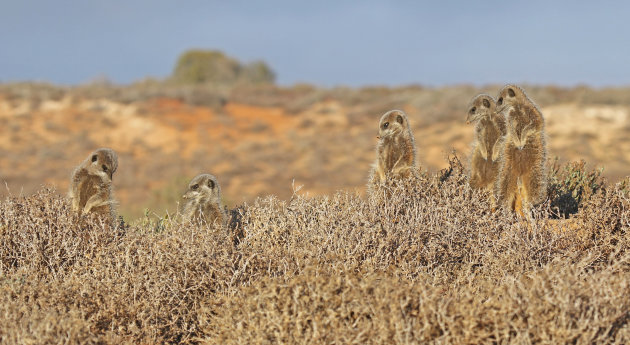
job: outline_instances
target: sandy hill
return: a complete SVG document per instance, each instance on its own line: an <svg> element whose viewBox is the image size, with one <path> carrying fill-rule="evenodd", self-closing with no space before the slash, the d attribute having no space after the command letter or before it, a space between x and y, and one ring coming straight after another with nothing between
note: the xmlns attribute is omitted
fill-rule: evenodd
<svg viewBox="0 0 630 345"><path fill-rule="evenodd" d="M260 196L273 193L284 199L291 195L293 186L303 185L303 191L313 194L329 193L341 189L362 191L373 159L378 120L384 111L398 107L407 112L417 140L419 162L431 172L447 166L445 157L453 148L462 157L467 157L474 130L464 122L466 103L479 92L496 93L498 87L478 88L466 86L438 89L415 87L392 89L378 88L321 90L306 85L285 89L273 87L226 90L207 90L201 89L155 92L113 87L100 92L32 85L4 85L0 90L0 179L8 186L0 191L0 196L23 193L30 194L44 184L53 184L61 191L66 190L72 168L97 147L111 147L119 153L120 163L114 182L121 213L131 219L140 216L146 208L159 214L174 211L188 180L198 173L209 172L218 176L228 206L249 202ZM614 181L630 173L630 141L626 140L630 127L630 108L622 91L614 98L601 100L605 92L581 88L566 90L548 87L527 89L534 100L540 103L546 122L550 155L563 161L585 159L591 167L603 167L605 176Z"/></svg>

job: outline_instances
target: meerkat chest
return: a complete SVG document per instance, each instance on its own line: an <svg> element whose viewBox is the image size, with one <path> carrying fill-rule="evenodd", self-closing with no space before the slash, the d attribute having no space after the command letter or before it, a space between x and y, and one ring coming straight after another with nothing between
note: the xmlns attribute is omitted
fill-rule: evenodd
<svg viewBox="0 0 630 345"><path fill-rule="evenodd" d="M485 173L495 172L498 168L499 167L499 163L494 161L489 157L486 159L482 159L481 165L482 169Z"/></svg>
<svg viewBox="0 0 630 345"><path fill-rule="evenodd" d="M509 150L512 166L512 170L519 174L522 174L531 170L531 167L536 164L539 155L535 146L529 144L520 149L512 145L511 144Z"/></svg>
<svg viewBox="0 0 630 345"><path fill-rule="evenodd" d="M384 142L379 151L379 158L384 164L386 169L391 169L393 166L400 158L403 154L404 149L397 140L389 140Z"/></svg>
<svg viewBox="0 0 630 345"><path fill-rule="evenodd" d="M97 176L91 175L86 175L81 185L81 191L82 199L84 198L87 200L91 195L98 194L103 188L103 183L102 179Z"/></svg>
<svg viewBox="0 0 630 345"><path fill-rule="evenodd" d="M400 135L390 139L384 140L381 146L381 153L388 156L397 155L401 155L405 151L406 147L406 143L404 139Z"/></svg>

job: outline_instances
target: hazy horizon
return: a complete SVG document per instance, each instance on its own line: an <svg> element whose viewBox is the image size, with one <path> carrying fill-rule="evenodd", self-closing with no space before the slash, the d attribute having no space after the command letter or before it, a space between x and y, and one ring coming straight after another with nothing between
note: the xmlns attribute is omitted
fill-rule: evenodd
<svg viewBox="0 0 630 345"><path fill-rule="evenodd" d="M625 67L630 58L630 45L623 41L630 32L630 24L623 18L630 8L630 3L616 2L596 3L563 1L551 3L536 1L527 4L492 1L481 3L450 1L437 4L406 1L386 2L381 1L297 3L290 1L273 1L262 3L203 1L196 0L179 3L161 0L92 2L31 0L19 2L4 2L0 14L0 40L4 47L0 52L0 82L25 81L42 81L66 85L81 84L104 76L115 83L124 84L150 77L165 78L170 74L178 56L188 49L217 49L244 62L263 60L276 72L278 84L287 85L304 82L327 87L333 86L398 85L417 84L435 86L458 84L488 85L509 82L566 86L585 85L596 87L630 85L630 69Z"/></svg>

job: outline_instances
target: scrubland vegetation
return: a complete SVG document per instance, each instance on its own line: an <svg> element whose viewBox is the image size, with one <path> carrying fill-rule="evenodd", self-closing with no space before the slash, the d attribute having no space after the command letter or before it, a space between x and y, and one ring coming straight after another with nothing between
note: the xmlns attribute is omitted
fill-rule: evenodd
<svg viewBox="0 0 630 345"><path fill-rule="evenodd" d="M436 344L522 343L630 344L630 177L607 183L600 170L587 169L584 162L549 163L547 200L525 217L492 208L487 192L472 190L459 159L451 155L444 171L434 167L403 181L392 181L370 196L335 189L364 186L373 151L377 120L387 109L405 109L417 135L421 165L442 152L429 140L444 137L449 145L469 143L462 133L473 133L463 123L466 104L473 94L496 91L499 85L432 88L419 86L322 89L308 85L276 86L273 71L262 62L242 63L219 52L193 51L183 54L166 80L147 80L123 86L103 81L72 87L27 83L0 84L0 118L1 178L9 186L27 186L24 193L7 187L0 200L0 344L139 344L162 343L203 344ZM615 133L559 132L565 139L558 152L578 152L586 158L603 155L625 175L628 149L618 139L626 134L624 107L630 106L629 90L524 86L540 106L563 104L579 107L611 104L603 113L593 107L572 123L594 116L592 123L615 126ZM141 218L126 217L116 228L96 218L76 219L62 190L40 185L67 181L73 166L87 153L100 146L113 146L121 155L121 166L114 179L122 208L151 208ZM176 204L189 178L210 168L217 175L230 202L247 193L249 202L234 209L229 227L198 223L183 223L163 210ZM316 196L288 186L292 178L316 188Z"/></svg>
<svg viewBox="0 0 630 345"><path fill-rule="evenodd" d="M449 169L387 184L380 193L368 198L344 192L310 198L297 191L286 201L269 195L239 209L239 219L228 229L205 224L182 224L167 218L132 226L122 225L112 230L94 218L83 224L72 217L67 200L56 191L45 187L31 196L10 196L0 203L0 341L4 344L49 343L114 344L133 343L266 344L289 343L341 344L488 343L526 343L619 344L630 343L630 179L608 184L596 171L586 171L582 162L550 169L549 199L525 218L491 209L486 193L472 190L458 158L451 158Z"/></svg>

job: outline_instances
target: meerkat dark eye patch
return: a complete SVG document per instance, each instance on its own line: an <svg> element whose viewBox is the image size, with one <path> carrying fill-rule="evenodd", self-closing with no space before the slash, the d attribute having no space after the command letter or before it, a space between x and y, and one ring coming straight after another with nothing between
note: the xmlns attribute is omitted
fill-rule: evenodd
<svg viewBox="0 0 630 345"><path fill-rule="evenodd" d="M96 162L98 158L97 155L93 155L91 159L92 162Z"/></svg>
<svg viewBox="0 0 630 345"><path fill-rule="evenodd" d="M508 89L508 95L511 97L515 97L515 93L513 89L509 88L511 89Z"/></svg>
<svg viewBox="0 0 630 345"><path fill-rule="evenodd" d="M403 124L404 120L402 116L403 115L398 115L397 118L397 122L400 122L398 123Z"/></svg>
<svg viewBox="0 0 630 345"><path fill-rule="evenodd" d="M472 107L469 111L470 115L471 114L475 113L476 109L476 107Z"/></svg>
<svg viewBox="0 0 630 345"><path fill-rule="evenodd" d="M105 173L106 171L107 173L108 169L106 165L102 165L102 168Z"/></svg>
<svg viewBox="0 0 630 345"><path fill-rule="evenodd" d="M208 182L208 186L212 189L214 189L215 185L215 184L213 180L209 180Z"/></svg>
<svg viewBox="0 0 630 345"><path fill-rule="evenodd" d="M389 122L385 122L383 125L383 129L384 129L388 128L389 124Z"/></svg>
<svg viewBox="0 0 630 345"><path fill-rule="evenodd" d="M197 190L199 186L200 185L196 184L191 187L192 190Z"/></svg>
<svg viewBox="0 0 630 345"><path fill-rule="evenodd" d="M487 99L483 99L483 106L487 107L485 108L490 108L490 103Z"/></svg>

